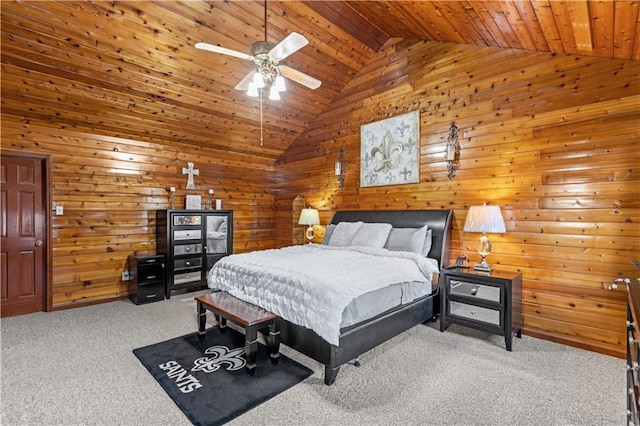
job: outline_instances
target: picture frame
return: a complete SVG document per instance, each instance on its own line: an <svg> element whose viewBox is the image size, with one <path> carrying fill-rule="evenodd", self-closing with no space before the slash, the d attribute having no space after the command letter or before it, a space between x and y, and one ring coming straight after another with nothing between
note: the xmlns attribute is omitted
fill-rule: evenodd
<svg viewBox="0 0 640 426"><path fill-rule="evenodd" d="M420 110L408 113L367 124L361 126L361 155L360 184L361 188L368 187L415 183L419 183L420 119Z"/></svg>
<svg viewBox="0 0 640 426"><path fill-rule="evenodd" d="M199 195L186 195L185 202L185 209L190 210L200 210L202 205L201 202L201 196Z"/></svg>

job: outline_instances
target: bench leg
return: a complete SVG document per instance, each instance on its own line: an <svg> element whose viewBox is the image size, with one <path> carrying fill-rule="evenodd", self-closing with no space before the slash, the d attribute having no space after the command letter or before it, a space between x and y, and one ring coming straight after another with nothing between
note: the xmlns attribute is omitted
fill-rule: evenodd
<svg viewBox="0 0 640 426"><path fill-rule="evenodd" d="M280 333L277 329L275 319L269 327L269 338L270 356L272 364L277 364L280 356L279 350L280 340Z"/></svg>
<svg viewBox="0 0 640 426"><path fill-rule="evenodd" d="M198 301L197 305L198 321L198 336L199 340L203 340L205 336L206 333L205 328L206 330L206 309L202 303Z"/></svg>
<svg viewBox="0 0 640 426"><path fill-rule="evenodd" d="M226 332L227 324L227 319L217 314L215 316L216 320L218 323L218 327L222 334Z"/></svg>
<svg viewBox="0 0 640 426"><path fill-rule="evenodd" d="M249 375L253 375L255 373L256 365L256 355L258 346L257 337L257 329L253 326L248 326L245 330L246 336L245 334L246 340L245 347L246 367Z"/></svg>

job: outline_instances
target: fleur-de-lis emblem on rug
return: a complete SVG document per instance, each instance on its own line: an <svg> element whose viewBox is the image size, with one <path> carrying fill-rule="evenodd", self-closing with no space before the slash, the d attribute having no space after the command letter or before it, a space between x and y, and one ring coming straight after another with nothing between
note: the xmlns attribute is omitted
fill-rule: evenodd
<svg viewBox="0 0 640 426"><path fill-rule="evenodd" d="M213 355L210 357L203 357L199 358L194 361L194 366L190 371L203 371L207 373L211 373L217 371L222 366L226 364L226 371L232 371L239 370L245 366L246 362L245 358L243 356L245 352L245 348L237 348L230 350L224 346L215 346L207 348L204 352L207 355Z"/></svg>

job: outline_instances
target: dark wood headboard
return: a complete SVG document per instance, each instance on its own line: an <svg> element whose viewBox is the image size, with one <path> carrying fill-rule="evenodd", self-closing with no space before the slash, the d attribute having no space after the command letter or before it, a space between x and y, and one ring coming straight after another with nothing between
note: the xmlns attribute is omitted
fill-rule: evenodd
<svg viewBox="0 0 640 426"><path fill-rule="evenodd" d="M355 222L360 221L370 223L388 223L397 228L417 228L426 225L432 230L432 245L428 257L433 258L438 260L440 268L443 268L449 260L450 235L452 215L452 210L346 210L342 211L337 211L332 218L331 223L336 224L340 222Z"/></svg>

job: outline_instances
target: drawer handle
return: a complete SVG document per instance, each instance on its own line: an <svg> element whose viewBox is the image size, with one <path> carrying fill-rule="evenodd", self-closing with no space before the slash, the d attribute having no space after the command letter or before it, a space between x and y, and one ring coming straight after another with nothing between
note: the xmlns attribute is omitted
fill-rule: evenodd
<svg viewBox="0 0 640 426"><path fill-rule="evenodd" d="M185 249L187 252L190 251L191 248L190 247L186 247Z"/></svg>
<svg viewBox="0 0 640 426"><path fill-rule="evenodd" d="M629 344L632 345L639 342L638 340L634 339L631 337L629 339Z"/></svg>
<svg viewBox="0 0 640 426"><path fill-rule="evenodd" d="M151 295L147 295L146 298L151 298L156 297L156 294L149 294Z"/></svg>
<svg viewBox="0 0 640 426"><path fill-rule="evenodd" d="M476 311L471 311L470 313L473 315L474 315L478 312Z"/></svg>
<svg viewBox="0 0 640 426"><path fill-rule="evenodd" d="M186 261L185 264L187 266L191 266L191 263L188 261Z"/></svg>
<svg viewBox="0 0 640 426"><path fill-rule="evenodd" d="M628 330L629 329L630 330L634 330L635 328L635 324L631 321L627 320L626 322Z"/></svg>
<svg viewBox="0 0 640 426"><path fill-rule="evenodd" d="M149 259L148 258L147 263L155 263L156 261L156 259Z"/></svg>
<svg viewBox="0 0 640 426"><path fill-rule="evenodd" d="M637 363L639 362L633 362L633 365L631 366L627 366L627 370L638 371L640 368L640 364Z"/></svg>
<svg viewBox="0 0 640 426"><path fill-rule="evenodd" d="M150 276L147 276L147 279L150 280L156 278L156 276L154 275Z"/></svg>

